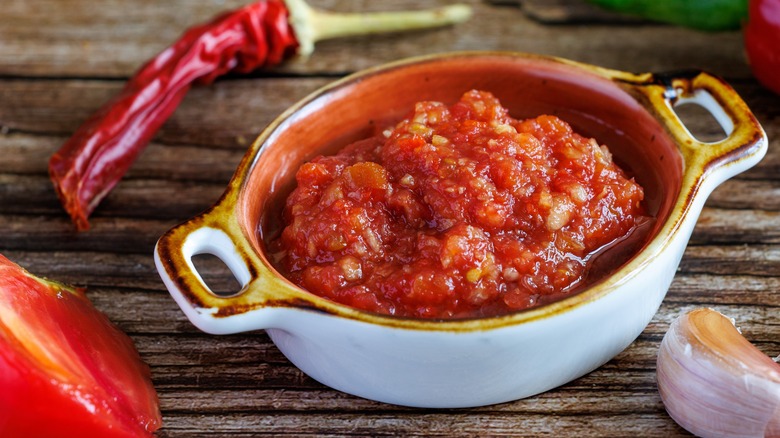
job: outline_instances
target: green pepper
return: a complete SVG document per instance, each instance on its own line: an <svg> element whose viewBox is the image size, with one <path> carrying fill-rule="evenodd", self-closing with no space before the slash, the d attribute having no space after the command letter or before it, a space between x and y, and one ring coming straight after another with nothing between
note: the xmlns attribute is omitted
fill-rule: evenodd
<svg viewBox="0 0 780 438"><path fill-rule="evenodd" d="M588 0L592 3L614 11L633 15L652 20L700 30L709 31L738 30L747 18L748 12L748 0Z"/></svg>

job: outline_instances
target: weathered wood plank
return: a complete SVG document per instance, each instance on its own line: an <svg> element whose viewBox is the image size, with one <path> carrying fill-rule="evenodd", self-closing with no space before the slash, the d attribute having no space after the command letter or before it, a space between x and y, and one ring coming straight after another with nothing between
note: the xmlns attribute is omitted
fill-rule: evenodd
<svg viewBox="0 0 780 438"><path fill-rule="evenodd" d="M707 204L714 207L733 209L742 209L749 208L775 212L780 211L780 175L777 176L771 180L756 180L734 179L727 181L715 190L710 197Z"/></svg>
<svg viewBox="0 0 780 438"><path fill-rule="evenodd" d="M225 183L229 180L245 152L244 148L229 148L201 147L177 144L163 144L152 142L133 165L124 179L155 179L180 180ZM48 163L51 156L68 139L64 137L19 133L10 133L5 135L0 135L0 152L3 158L0 162L0 174L27 175L48 175Z"/></svg>
<svg viewBox="0 0 780 438"><path fill-rule="evenodd" d="M395 436L417 437L421 436L464 437L484 436L487 431L494 436L536 436L545 435L586 437L607 436L633 436L664 437L689 436L662 413L629 413L606 416L588 415L577 415L569 416L564 413L548 414L532 414L516 416L470 414L454 412L395 415L323 413L315 411L308 415L290 414L283 412L251 415L244 414L203 416L197 415L168 416L163 437L182 436L211 436L222 434L233 436L255 436L260 434L306 436Z"/></svg>
<svg viewBox="0 0 780 438"><path fill-rule="evenodd" d="M738 245L720 246L709 245L705 246L689 246L686 250L678 271L685 273L704 273L724 275L740 275L775 276L780 270L780 246L774 245Z"/></svg>
<svg viewBox="0 0 780 438"><path fill-rule="evenodd" d="M518 50L561 56L611 67L641 71L657 71L690 67L703 68L730 77L750 77L742 52L742 42L738 32L706 33L666 26L659 31L657 26L569 26L564 33L559 26L544 26L529 19L520 8L493 7L477 0L464 0L475 7L475 14L469 22L452 28L389 36L374 36L320 43L314 55L308 60L291 62L279 67L275 71L288 74L339 74L410 56L454 50ZM0 75L18 75L48 77L127 77L144 62L170 44L189 26L206 20L223 10L244 4L236 0L222 2L215 0L194 3L184 0L166 2L165 8L152 0L112 0L96 8L88 0L74 0L66 4L55 0L39 1L32 4L23 0L12 0L4 2L4 13L0 19ZM369 2L356 0L330 1L311 1L315 6L340 11L415 9L420 7L419 1ZM449 4L445 0L426 1L429 6Z"/></svg>
<svg viewBox="0 0 780 438"><path fill-rule="evenodd" d="M123 254L111 252L46 251L45 245L41 245L37 251L3 251L3 255L24 267L29 271L38 275L78 286L82 286L90 288L101 287L107 287L161 291L165 290L155 268L152 253L153 247L143 254Z"/></svg>
<svg viewBox="0 0 780 438"><path fill-rule="evenodd" d="M368 415L377 415L386 418L410 414L412 410L397 406L385 405L330 391L308 391L304 393L297 391L265 390L244 390L240 391L217 391L207 398L198 393L173 391L175 401L179 407L189 405L189 409L177 410L173 415L207 414L225 412L224 405L228 403L236 408L229 410L232 414L265 412L294 411L302 414L337 410L341 412ZM572 415L586 415L611 414L606 407L616 404L621 405L621 413L662 413L663 409L657 394L650 393L628 398L629 392L611 391L584 396L575 392L564 389L553 394L547 394L520 401L469 410L474 414L483 416L520 418L529 415L547 415L551 412L566 412ZM442 420L454 415L459 416L465 415L463 410L447 410L443 411L430 411L430 416ZM162 404L167 405L164 398Z"/></svg>
<svg viewBox="0 0 780 438"><path fill-rule="evenodd" d="M113 216L122 216L143 219L167 219L174 218L182 221L199 213L216 202L225 190L228 180L218 183L208 183L191 181L139 180L130 179L121 181L93 214L96 220L102 217L109 219ZM0 213L12 215L46 215L61 216L62 209L52 185L47 176L36 176L0 174Z"/></svg>
<svg viewBox="0 0 780 438"><path fill-rule="evenodd" d="M134 340L140 352L151 357L150 362L156 366L185 366L196 365L200 366L215 363L226 365L239 365L243 366L261 363L289 367L290 363L273 344L263 330L250 334L235 335L225 336L216 336L198 332L194 334L140 334L134 333Z"/></svg>
<svg viewBox="0 0 780 438"><path fill-rule="evenodd" d="M25 250L70 251L90 251L113 252L118 254L131 253L150 254L158 238L180 221L176 219L163 220L98 218L92 221L92 229L88 232L78 233L64 211L60 214L44 216L40 215L16 215L4 214L0 215L0 230L4 230L0 237L0 251ZM128 236L135 236L129 240Z"/></svg>
<svg viewBox="0 0 780 438"><path fill-rule="evenodd" d="M227 411L234 413L283 410L304 412L321 411L336 411L360 413L381 412L386 415L407 413L414 410L404 407L384 404L352 396L328 389L299 391L295 390L257 389L215 390L205 395L199 392L174 389L166 392L161 401L163 407L170 406L176 414L216 414ZM625 412L644 412L662 409L659 396L652 392L635 394L627 391L602 391L584 394L576 390L564 388L520 401L491 406L474 408L471 412L499 415L545 414L565 410L570 413L591 414L598 413L609 414L611 404L621 404ZM444 412L440 415L450 415L450 412Z"/></svg>
<svg viewBox="0 0 780 438"><path fill-rule="evenodd" d="M214 389L237 388L255 388L260 387L280 389L284 388L297 389L319 389L323 386L307 376L291 364L279 365L257 361L253 363L227 364L218 362L205 364L190 364L186 366L155 365L153 369L153 378L156 387L162 389L179 389L184 388L207 391Z"/></svg>
<svg viewBox="0 0 780 438"><path fill-rule="evenodd" d="M309 79L269 78L261 80L230 80L220 82L211 87L197 87L190 91L178 109L157 134L156 141L167 144L190 145L207 145L244 151L259 133L275 118L293 103L331 80L321 78ZM95 111L121 89L122 81L49 80L30 81L15 80L0 80L0 101L5 102L0 108L0 125L10 131L69 137Z"/></svg>
<svg viewBox="0 0 780 438"><path fill-rule="evenodd" d="M780 277L774 276L722 275L685 273L680 272L676 277L665 300L666 304L707 306L726 305L734 307L743 306L767 306L780 308L780 294L775 292L780 289Z"/></svg>
<svg viewBox="0 0 780 438"><path fill-rule="evenodd" d="M735 243L743 244L764 243L777 243L780 238L780 229L777 224L780 219L780 212L759 210L735 210L709 207L705 207L699 217L691 238L690 244L716 243L720 244ZM740 193L737 198L754 198L761 197L761 192L752 192L753 196L749 193ZM712 204L718 204L719 199L713 199Z"/></svg>

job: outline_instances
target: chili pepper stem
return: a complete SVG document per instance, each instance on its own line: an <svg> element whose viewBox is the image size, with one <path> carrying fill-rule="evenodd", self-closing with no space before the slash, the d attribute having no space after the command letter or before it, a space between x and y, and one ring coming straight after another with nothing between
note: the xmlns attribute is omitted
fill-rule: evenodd
<svg viewBox="0 0 780 438"><path fill-rule="evenodd" d="M294 30L299 43L298 53L303 56L307 56L312 53L315 42L327 39L366 34L392 32L430 28L451 25L466 21L472 14L471 6L458 4L432 9L412 11L362 13L337 13L319 10L311 7L303 0L284 0L289 12L289 21Z"/></svg>

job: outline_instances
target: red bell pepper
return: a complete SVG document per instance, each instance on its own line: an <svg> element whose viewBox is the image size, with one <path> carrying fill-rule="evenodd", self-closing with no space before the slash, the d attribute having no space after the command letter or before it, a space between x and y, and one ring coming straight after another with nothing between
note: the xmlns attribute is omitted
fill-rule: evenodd
<svg viewBox="0 0 780 438"><path fill-rule="evenodd" d="M109 437L116 438L149 437L162 425L157 396L151 382L149 367L142 361L130 338L111 323L107 317L94 308L82 290L37 278L0 254L0 437L68 437Z"/></svg>
<svg viewBox="0 0 780 438"><path fill-rule="evenodd" d="M780 95L780 0L750 0L748 21L744 29L744 40L747 57L754 75L759 82L776 93Z"/></svg>

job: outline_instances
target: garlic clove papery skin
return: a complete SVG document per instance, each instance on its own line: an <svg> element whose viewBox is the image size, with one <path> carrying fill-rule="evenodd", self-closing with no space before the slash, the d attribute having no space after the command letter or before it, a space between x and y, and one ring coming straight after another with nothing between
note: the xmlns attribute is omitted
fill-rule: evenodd
<svg viewBox="0 0 780 438"><path fill-rule="evenodd" d="M662 340L657 359L657 380L659 392L668 413L677 423L690 432L702 437L780 437L780 365L759 350L742 336L731 319L711 309L696 309L676 319Z"/></svg>

